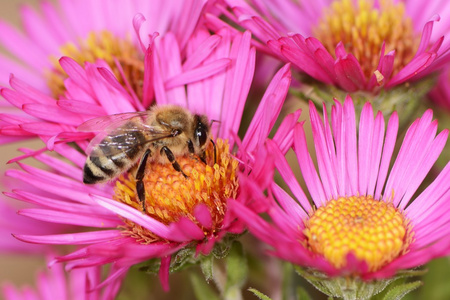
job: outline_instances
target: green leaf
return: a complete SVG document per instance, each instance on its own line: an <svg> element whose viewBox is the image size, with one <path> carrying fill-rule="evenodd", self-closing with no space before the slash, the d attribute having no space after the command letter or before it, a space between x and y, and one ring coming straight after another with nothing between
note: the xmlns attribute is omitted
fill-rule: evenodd
<svg viewBox="0 0 450 300"><path fill-rule="evenodd" d="M212 269L213 263L213 256L211 255L205 257L201 260L200 265L202 272L205 278L206 282L210 282L211 279L213 279L213 273Z"/></svg>
<svg viewBox="0 0 450 300"><path fill-rule="evenodd" d="M272 300L271 298L259 291L253 288L251 288L247 289L260 299L263 300Z"/></svg>
<svg viewBox="0 0 450 300"><path fill-rule="evenodd" d="M421 284L424 284L420 281L414 281L416 282L407 283L399 285L396 286L387 292L384 298L384 300L397 300L402 299L405 295L423 285Z"/></svg>
<svg viewBox="0 0 450 300"><path fill-rule="evenodd" d="M190 276L191 283L195 294L197 299L200 300L220 300L220 296L216 293L214 289L211 288L201 277L194 273L193 272Z"/></svg>

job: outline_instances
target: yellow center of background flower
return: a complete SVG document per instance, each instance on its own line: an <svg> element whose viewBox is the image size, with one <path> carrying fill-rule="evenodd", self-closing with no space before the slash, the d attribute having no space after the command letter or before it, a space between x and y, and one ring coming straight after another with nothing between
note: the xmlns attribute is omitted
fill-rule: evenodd
<svg viewBox="0 0 450 300"><path fill-rule="evenodd" d="M391 0L381 0L378 7L374 7L373 1L362 0L358 1L346 0L339 1L335 1L324 11L323 16L317 27L313 29L313 35L318 38L330 53L333 54L338 43L342 41L346 51L353 54L361 65L366 78L370 78L377 69L379 61L382 43L385 42L386 46L385 54L392 50L396 51L394 64L393 75L401 69L412 59L417 49L420 42L420 37L416 35L413 29L411 18L405 16L405 11L404 4L400 2L394 5Z"/></svg>
<svg viewBox="0 0 450 300"><path fill-rule="evenodd" d="M181 217L187 217L203 229L205 236L213 234L220 229L227 207L227 199L236 198L239 186L237 175L238 167L238 161L230 155L228 142L221 139L216 139L216 161L214 165L214 150L212 144L208 145L206 153L206 164L193 155L187 155L176 159L183 171L189 178L186 178L169 163L163 164L148 161L145 172L144 181L146 195L146 214L165 224L179 221ZM136 194L136 182L133 175L120 176L116 184L115 191L115 199L142 211L142 206ZM126 224L124 233L135 238L140 243L149 243L161 240L157 235L128 220L124 220ZM212 217L212 228L203 228L194 215L194 210L197 204L205 204Z"/></svg>
<svg viewBox="0 0 450 300"><path fill-rule="evenodd" d="M329 201L326 206L319 207L306 223L304 233L307 238L308 247L313 252L323 256L334 266L339 269L346 265L346 257L351 251L358 259L366 262L370 271L376 271L400 255L406 252L413 235L407 219L390 203L375 200L369 196L352 197L345 198L341 197L336 200Z"/></svg>
<svg viewBox="0 0 450 300"><path fill-rule="evenodd" d="M61 55L70 57L83 66L85 62L93 63L100 59L104 60L109 66L120 83L128 90L125 84L125 79L129 83L132 89L139 99L142 99L142 90L144 74L144 60L143 55L129 39L124 39L118 38L108 31L104 31L99 33L92 33L84 40L80 40L78 44L69 43L61 47ZM64 94L65 90L64 81L67 77L67 75L59 64L59 57L53 56L50 58L54 66L52 70L47 71L47 83L53 94L56 98ZM119 63L123 73L122 75L120 70L116 63Z"/></svg>

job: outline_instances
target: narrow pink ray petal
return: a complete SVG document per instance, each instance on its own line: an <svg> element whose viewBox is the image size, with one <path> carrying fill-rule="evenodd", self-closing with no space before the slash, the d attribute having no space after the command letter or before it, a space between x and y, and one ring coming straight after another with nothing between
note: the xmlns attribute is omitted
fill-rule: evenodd
<svg viewBox="0 0 450 300"><path fill-rule="evenodd" d="M246 223L248 226L250 231L262 241L270 245L273 244L273 240L279 239L280 243L283 240L282 235L273 228L264 220L259 216L249 209L240 203L234 200L229 200L229 208L237 215L244 220L247 220Z"/></svg>
<svg viewBox="0 0 450 300"><path fill-rule="evenodd" d="M288 220L297 221L306 219L308 216L308 212L312 212L312 206L308 203L305 207L301 202L299 206L300 199L296 199L296 201L290 197L288 193L279 186L274 183L271 187L271 189L280 206L284 209L283 210L288 217ZM296 227L300 226L297 223L295 226ZM280 226L281 229L285 227Z"/></svg>
<svg viewBox="0 0 450 300"><path fill-rule="evenodd" d="M182 217L178 222L172 223L168 226L169 230L168 236L170 236L169 240L179 242L183 242L195 240L200 240L205 237L203 231L191 220L186 217Z"/></svg>
<svg viewBox="0 0 450 300"><path fill-rule="evenodd" d="M358 171L357 162L358 160L357 149L356 122L355 117L355 110L352 99L347 95L344 102L343 113L345 143L345 154L346 158L345 160L347 172L349 179L348 185L346 188L346 195L356 195L358 192Z"/></svg>
<svg viewBox="0 0 450 300"><path fill-rule="evenodd" d="M447 164L437 177L405 210L409 218L414 221L415 224L419 224L423 221L430 219L429 217L434 211L433 205L444 203L443 199L443 195L449 191L450 187L450 182L447 177L450 176L450 163ZM440 199L430 206L429 199Z"/></svg>
<svg viewBox="0 0 450 300"><path fill-rule="evenodd" d="M24 159L29 157L33 157L37 155L46 151L47 151L47 148L45 147L38 150L28 152L24 155L19 156L10 160L7 162L8 164L17 162Z"/></svg>
<svg viewBox="0 0 450 300"><path fill-rule="evenodd" d="M410 183L412 176L417 175L417 170L421 169L420 165L425 156L436 134L437 128L437 123L435 122L431 123L432 117L432 113L429 109L418 122L412 125L407 132L405 138L393 167L386 186L388 193L393 190L394 194L393 204L397 205L400 203L405 192ZM425 172L429 172L426 169Z"/></svg>
<svg viewBox="0 0 450 300"><path fill-rule="evenodd" d="M427 53L427 52L419 55L412 60L403 68L396 74L391 79L386 86L386 88L392 87L400 84L406 81L421 72L425 69L429 67L436 58L438 56L434 53Z"/></svg>
<svg viewBox="0 0 450 300"><path fill-rule="evenodd" d="M439 15L434 15L424 26L421 37L421 40L419 46L415 55L415 57L417 57L425 52L426 48L430 45L430 38L432 33L434 22L436 22L440 20L440 19Z"/></svg>
<svg viewBox="0 0 450 300"><path fill-rule="evenodd" d="M385 125L383 115L381 112L378 112L376 118L375 117L374 133L373 135L371 156L369 159L370 164L369 169L370 171L367 191L367 195L375 196L375 190L376 182L378 177L381 159L384 136L385 130Z"/></svg>
<svg viewBox="0 0 450 300"><path fill-rule="evenodd" d="M56 102L52 103L41 104L37 103L29 104L24 104L22 107L23 111L34 117L51 122L62 124L77 126L87 120L88 116L78 114L65 110L58 106Z"/></svg>
<svg viewBox="0 0 450 300"><path fill-rule="evenodd" d="M12 75L10 77L10 86L15 90L21 94L21 97L27 98L23 104L28 103L54 104L55 100L53 98L42 92L37 89L21 79Z"/></svg>
<svg viewBox="0 0 450 300"><path fill-rule="evenodd" d="M325 137L325 131L324 127L329 126L327 123L323 124L321 120L317 111L312 102L309 103L310 111L310 117L312 129L314 144L315 149L317 157L317 162L320 176L326 199L330 199L338 197L337 184L337 180L335 176L335 172L334 167L333 160L332 156L334 156L334 144L327 145L327 141Z"/></svg>
<svg viewBox="0 0 450 300"><path fill-rule="evenodd" d="M57 102L58 106L67 111L73 112L73 113L86 115L90 117L97 117L106 114L103 108L103 107L100 106L92 103L81 101L70 99L72 100L66 100L62 99ZM86 110L86 107L89 107L89 110Z"/></svg>
<svg viewBox="0 0 450 300"><path fill-rule="evenodd" d="M48 24L48 27L54 31L53 35L55 39L61 45L69 40L75 40L75 37L72 37L66 27L64 23L65 22L61 22L61 17L59 13L53 4L47 1L41 1L40 5L45 19Z"/></svg>
<svg viewBox="0 0 450 300"><path fill-rule="evenodd" d="M285 158L276 147L272 147L272 149L270 149L271 153L274 157L275 165L284 181L287 185L296 199L301 205L298 209L301 212L296 212L302 214L301 211L306 210L308 213L312 209L308 199L306 196L297 180L297 179ZM297 211L291 207L290 209L286 209L286 211L290 211L294 212ZM276 198L279 199L279 197Z"/></svg>
<svg viewBox="0 0 450 300"><path fill-rule="evenodd" d="M84 90L87 94L92 94L93 92L85 71L84 68L79 65L76 61L71 58L67 57L63 57L59 59L60 66L62 67L62 68L66 73L70 79L72 81L79 87Z"/></svg>
<svg viewBox="0 0 450 300"><path fill-rule="evenodd" d="M405 208L409 203L412 197L419 187L437 160L445 146L448 136L448 130L443 131L438 135L430 146L429 151L426 151L427 155L425 155L420 164L418 164L414 173L415 176L410 176L411 180L408 181L409 183L401 201L400 208Z"/></svg>
<svg viewBox="0 0 450 300"><path fill-rule="evenodd" d="M289 38L280 38L279 41L283 41L285 44L281 45L281 52L287 59L309 75L314 78L327 84L333 84L333 79L329 77L329 73L321 68L318 64L315 58L309 51L306 45L305 38L297 34L292 36L292 40Z"/></svg>
<svg viewBox="0 0 450 300"><path fill-rule="evenodd" d="M128 100L129 104L132 105L134 110L144 110L144 109L132 88L125 75L122 67L119 61L115 58L115 64L121 75L122 79L125 83L125 87L121 84L115 76L110 69L103 67L98 67L97 69L99 73L105 80L107 85L113 88L119 92L122 96Z"/></svg>
<svg viewBox="0 0 450 300"><path fill-rule="evenodd" d="M14 126L4 126L0 131L2 135L11 136L32 137L33 137L36 135L20 128L20 126L12 125Z"/></svg>
<svg viewBox="0 0 450 300"><path fill-rule="evenodd" d="M305 134L302 125L297 125L294 130L294 150L297 156L301 171L309 192L314 203L318 207L324 205L327 200L322 184L318 175L315 169L314 164L308 151L307 146Z"/></svg>
<svg viewBox="0 0 450 300"><path fill-rule="evenodd" d="M82 214L90 215L88 214L102 215L106 217L115 216L111 212L101 207L97 206L81 204L64 201L45 196L37 195L36 194L20 190L13 190L13 193L5 192L4 194L15 199L23 201L34 204L38 204L42 207L51 208L56 211L77 212Z"/></svg>
<svg viewBox="0 0 450 300"><path fill-rule="evenodd" d="M114 216L110 216L108 217L92 214L88 216L82 215L75 213L70 213L59 211L50 210L44 209L31 208L27 209L23 209L18 212L21 215L44 221L55 223L64 224L83 226L89 227L89 226L101 228L116 227L122 225L123 223L120 219Z"/></svg>
<svg viewBox="0 0 450 300"><path fill-rule="evenodd" d="M129 206L114 200L109 199L101 196L91 195L92 199L100 205L114 212L120 216L136 223L144 227L159 236L166 239L171 240L170 229L165 225L156 220L145 215L141 212Z"/></svg>
<svg viewBox="0 0 450 300"><path fill-rule="evenodd" d="M386 135L382 153L382 157L380 165L376 187L376 190L374 198L377 199L381 199L382 193L384 190L386 179L388 172L391 159L394 149L397 138L397 134L399 126L399 121L397 112L394 111L389 119L386 131Z"/></svg>
<svg viewBox="0 0 450 300"><path fill-rule="evenodd" d="M161 258L161 263L159 272L159 276L161 284L163 288L163 290L167 292L169 289L169 270L170 266L171 256L167 256L163 258Z"/></svg>
<svg viewBox="0 0 450 300"><path fill-rule="evenodd" d="M23 80L41 91L48 92L48 87L46 83L42 79L41 75L37 73L37 70L33 70L15 61L11 60L11 58L0 53L0 86L7 86L9 83L9 79L11 74L18 76Z"/></svg>
<svg viewBox="0 0 450 300"><path fill-rule="evenodd" d="M52 136L56 135L62 131L64 131L70 128L69 126L64 126L66 125L56 123L38 122L35 122L31 123L26 123L19 125L20 128L25 131L32 134L37 135L48 136ZM2 133L4 130L4 134L6 134L7 130L6 132L7 127L6 127L2 129Z"/></svg>
<svg viewBox="0 0 450 300"><path fill-rule="evenodd" d="M41 154L33 156L35 157L35 158L48 166L52 168L56 171L62 174L77 180L82 177L81 176L81 169L59 159L46 154ZM20 151L24 153L29 153L34 152L34 150L25 148L19 148Z"/></svg>
<svg viewBox="0 0 450 300"><path fill-rule="evenodd" d="M370 166L372 159L373 135L375 134L374 129L373 111L370 102L367 102L364 106L361 113L360 120L359 130L358 149L358 158L359 180L359 195L368 195L368 183L370 175L375 172Z"/></svg>
<svg viewBox="0 0 450 300"><path fill-rule="evenodd" d="M30 243L43 244L51 244L74 245L78 245L96 243L104 243L108 242L113 239L122 238L121 230L105 230L103 231L96 231L86 232L67 234L45 235L31 235L13 234L14 237L22 241Z"/></svg>
<svg viewBox="0 0 450 300"><path fill-rule="evenodd" d="M221 119L222 121L219 134L221 137L231 139L230 132L238 132L239 126L241 122L245 100L247 97L253 77L255 68L255 59L256 53L254 48L250 48L251 38L251 33L247 31L242 35L236 36L233 40L230 52L230 57L235 59L235 63L229 68L225 85L225 89L223 99L223 104L221 115Z"/></svg>
<svg viewBox="0 0 450 300"><path fill-rule="evenodd" d="M253 118L251 123L248 128L245 136L242 142L242 147L249 151L254 151L260 142L261 143L266 139L280 112L289 88L291 81L291 74L289 69L290 65L287 64L277 72L269 85Z"/></svg>
<svg viewBox="0 0 450 300"><path fill-rule="evenodd" d="M199 45L198 46L186 59L183 64L183 70L190 70L199 66L216 48L220 42L222 38L219 34L210 36Z"/></svg>
<svg viewBox="0 0 450 300"><path fill-rule="evenodd" d="M89 289L90 292L94 292L98 290L108 286L114 283L114 281L121 280L124 278L127 273L129 269L129 267L115 267L113 264L113 267L106 279L99 284L94 284L91 289Z"/></svg>
<svg viewBox="0 0 450 300"><path fill-rule="evenodd" d="M348 55L342 58L338 58L335 63L335 67L336 77L339 84L344 89L350 92L358 90L365 89L367 79L366 81L364 74L358 61L352 54L348 54Z"/></svg>
<svg viewBox="0 0 450 300"><path fill-rule="evenodd" d="M273 138L273 140L278 146L281 152L285 154L290 149L293 144L293 129L299 118L301 114L302 110L300 109L295 112L288 115L284 118Z"/></svg>
<svg viewBox="0 0 450 300"><path fill-rule="evenodd" d="M4 48L6 48L10 53L14 53L15 56L19 58L27 64L37 70L41 70L49 67L47 57L44 51L39 47L41 46L35 44L20 32L8 24L0 20L0 41ZM33 49L33 51L29 51L29 49Z"/></svg>
<svg viewBox="0 0 450 300"><path fill-rule="evenodd" d="M18 178L32 186L36 187L41 190L44 190L55 195L70 199L78 203L92 204L92 200L87 193L94 191L98 193L94 187L87 187L80 182L76 182L70 179L40 170L35 170L36 174L30 174L17 170L10 169L6 171L6 175L13 178Z"/></svg>
<svg viewBox="0 0 450 300"><path fill-rule="evenodd" d="M202 226L206 228L211 229L212 224L212 217L210 212L205 204L200 203L200 204L197 205L194 210L194 215L196 219L201 225Z"/></svg>
<svg viewBox="0 0 450 300"><path fill-rule="evenodd" d="M166 89L170 89L201 80L205 79L218 73L222 71L231 64L231 59L220 59L216 61L202 66L197 68L186 71L185 72L168 79L165 84Z"/></svg>
<svg viewBox="0 0 450 300"><path fill-rule="evenodd" d="M336 171L336 175L338 179L338 189L339 195L345 195L347 192L349 179L347 173L346 159L345 138L346 138L345 133L343 118L342 104L336 102L336 105L331 107L331 126L325 126L326 132L327 143L330 145L328 149L333 149L333 133L334 135L335 151L336 160L335 165ZM328 121L328 114L326 113L324 115L324 122L325 124L330 121ZM323 107L324 112L328 111L324 102Z"/></svg>
<svg viewBox="0 0 450 300"><path fill-rule="evenodd" d="M158 34L154 34L151 38L151 43L148 48L145 52L144 63L144 81L143 88L142 105L145 107L149 107L154 99L154 89L153 85L154 79L154 61L153 54L154 44L154 40Z"/></svg>
<svg viewBox="0 0 450 300"><path fill-rule="evenodd" d="M86 73L89 79L95 95L100 104L105 108L107 114L113 114L126 112L130 112L135 110L129 101L129 95L121 93L112 87L107 85L105 79L101 75L98 70L98 66L94 64L87 64L86 69Z"/></svg>
<svg viewBox="0 0 450 300"><path fill-rule="evenodd" d="M37 15L36 11L27 5L28 6L22 6L20 11L24 26L25 29L29 38L36 43L39 43L39 47L42 47L44 52L49 53L57 53L60 47L60 42L59 44L54 35L53 28L46 24L46 20Z"/></svg>

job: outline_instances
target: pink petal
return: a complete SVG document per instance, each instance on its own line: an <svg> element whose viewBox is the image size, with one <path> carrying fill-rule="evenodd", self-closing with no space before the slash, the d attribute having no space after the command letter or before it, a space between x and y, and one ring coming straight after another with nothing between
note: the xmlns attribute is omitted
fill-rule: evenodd
<svg viewBox="0 0 450 300"><path fill-rule="evenodd" d="M54 244L71 245L75 245L97 243L104 243L108 242L112 239L122 238L121 230L105 230L103 231L96 231L86 232L67 234L45 235L22 235L18 234L12 235L16 238L22 241L30 243L43 244Z"/></svg>
<svg viewBox="0 0 450 300"><path fill-rule="evenodd" d="M101 196L95 195L91 195L92 199L100 205L114 212L122 217L134 222L144 227L159 236L166 239L171 240L170 232L169 228L165 225L148 216L137 210L127 205L114 200L109 199Z"/></svg>

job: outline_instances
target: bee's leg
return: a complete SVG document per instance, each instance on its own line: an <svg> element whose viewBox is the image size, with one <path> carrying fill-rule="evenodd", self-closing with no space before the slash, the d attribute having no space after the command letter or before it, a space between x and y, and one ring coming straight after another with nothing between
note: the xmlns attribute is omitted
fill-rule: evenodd
<svg viewBox="0 0 450 300"><path fill-rule="evenodd" d="M217 154L216 145L214 141L212 140L214 139L210 139L211 143L213 144L214 158L214 164L218 163L217 162Z"/></svg>
<svg viewBox="0 0 450 300"><path fill-rule="evenodd" d="M195 151L194 146L191 140L188 140L188 147L189 151L191 154L195 154ZM206 164L205 154L204 152L198 156L203 163Z"/></svg>
<svg viewBox="0 0 450 300"><path fill-rule="evenodd" d="M169 161L171 163L175 170L181 173L182 173L185 178L189 178L188 177L182 170L180 166L176 160L174 155L170 149L166 146L163 146L161 149L161 154L165 154Z"/></svg>
<svg viewBox="0 0 450 300"><path fill-rule="evenodd" d="M145 199L145 189L144 185L143 180L145 174L145 170L146 164L148 157L150 154L150 149L147 149L143 155L140 161L136 174L136 190L140 203L141 201L143 213L146 209L145 204L146 204Z"/></svg>

